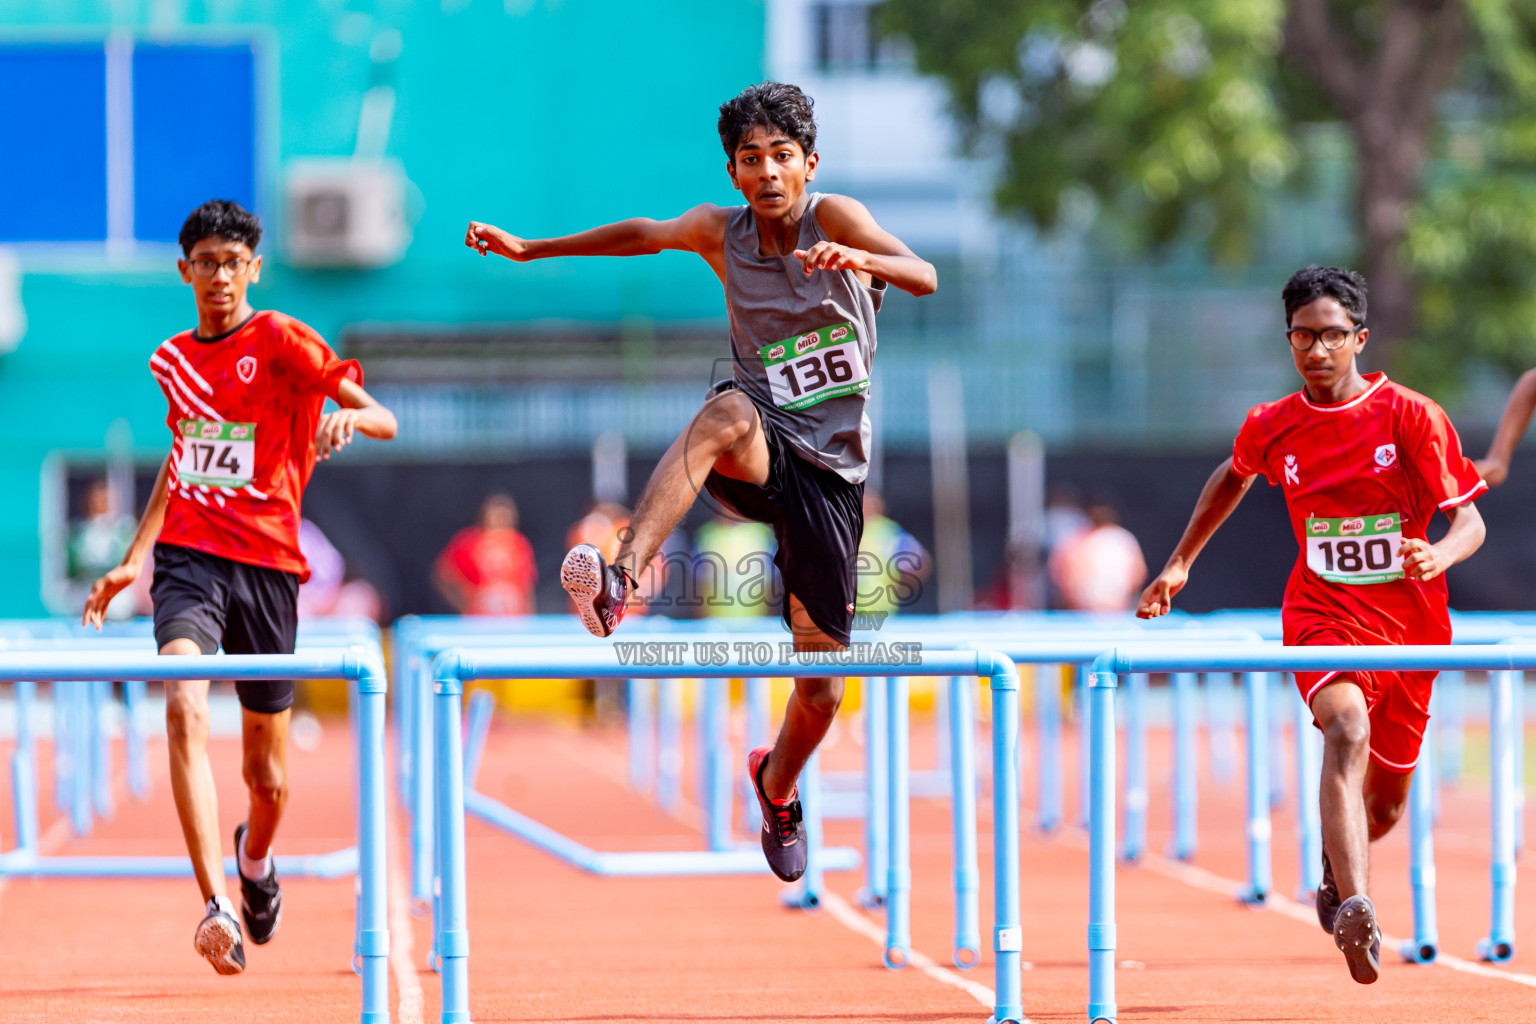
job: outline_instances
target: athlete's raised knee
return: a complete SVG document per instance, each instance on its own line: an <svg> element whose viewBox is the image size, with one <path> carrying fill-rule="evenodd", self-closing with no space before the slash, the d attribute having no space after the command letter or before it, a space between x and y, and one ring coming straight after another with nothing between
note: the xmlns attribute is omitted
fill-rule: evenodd
<svg viewBox="0 0 1536 1024"><path fill-rule="evenodd" d="M264 754L255 756L248 756L244 761L242 775L254 802L274 806L285 804L288 791L285 766L274 757Z"/></svg>
<svg viewBox="0 0 1536 1024"><path fill-rule="evenodd" d="M729 391L710 400L695 418L692 431L699 442L716 444L723 451L731 449L757 429L757 414L750 400L739 391Z"/></svg>
<svg viewBox="0 0 1536 1024"><path fill-rule="evenodd" d="M843 680L832 676L800 679L796 689L798 699L806 709L817 716L829 719L835 716L840 707L844 692Z"/></svg>
<svg viewBox="0 0 1536 1024"><path fill-rule="evenodd" d="M175 746L184 746L188 744L206 745L209 734L209 713L206 699L184 691L173 691L167 697L166 718L168 741Z"/></svg>
<svg viewBox="0 0 1536 1024"><path fill-rule="evenodd" d="M1324 728L1324 743L1337 758L1349 760L1364 756L1368 752L1369 736L1369 719L1367 714L1352 707L1340 710Z"/></svg>

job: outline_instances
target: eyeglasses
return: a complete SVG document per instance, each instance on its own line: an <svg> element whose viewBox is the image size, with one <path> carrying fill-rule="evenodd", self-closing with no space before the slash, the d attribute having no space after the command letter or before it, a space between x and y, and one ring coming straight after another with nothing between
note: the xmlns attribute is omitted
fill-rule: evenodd
<svg viewBox="0 0 1536 1024"><path fill-rule="evenodd" d="M1318 330L1306 328L1291 328L1285 334L1292 348L1302 352L1309 351L1320 340L1327 351L1336 351L1341 349L1349 338L1360 330L1363 325L1357 325L1352 328L1329 327Z"/></svg>
<svg viewBox="0 0 1536 1024"><path fill-rule="evenodd" d="M243 258L236 258L220 262L210 258L198 258L188 261L189 265L194 276L201 278L214 278L221 269L227 270L230 278L236 278L244 274L253 261Z"/></svg>

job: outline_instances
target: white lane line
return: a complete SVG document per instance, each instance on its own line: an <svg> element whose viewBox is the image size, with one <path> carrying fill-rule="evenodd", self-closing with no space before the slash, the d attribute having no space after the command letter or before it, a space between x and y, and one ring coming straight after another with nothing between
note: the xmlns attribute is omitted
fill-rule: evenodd
<svg viewBox="0 0 1536 1024"><path fill-rule="evenodd" d="M393 792L387 789L385 794L387 839L390 948L389 959L398 994L398 1024L424 1024L424 993L416 971L412 921L409 911L411 901L405 869L405 855L398 828L398 811Z"/></svg>
<svg viewBox="0 0 1536 1024"><path fill-rule="evenodd" d="M1198 867L1169 860L1155 854L1144 853L1139 863L1142 868L1194 888L1231 898L1243 888L1242 883ZM1486 964L1468 960L1440 951L1430 966L1438 965L1473 976L1495 979L1536 988L1536 976L1496 968ZM1270 911L1314 928L1318 928L1315 907L1274 892L1265 903L1254 908ZM1071 835L1063 833L1056 841L1073 848L1087 850L1086 836L1075 830ZM1406 940L1382 932L1381 938L1383 949L1395 953Z"/></svg>
<svg viewBox="0 0 1536 1024"><path fill-rule="evenodd" d="M921 952L912 949L909 955L909 964L934 980L965 992L973 997L989 1011L996 1006L996 995L993 989L960 975L957 971L937 963ZM849 929L870 939L881 949L885 948L885 934L880 928L835 893L824 891L821 896L821 906L826 909L831 917ZM1026 1016L1021 1024L1034 1024Z"/></svg>

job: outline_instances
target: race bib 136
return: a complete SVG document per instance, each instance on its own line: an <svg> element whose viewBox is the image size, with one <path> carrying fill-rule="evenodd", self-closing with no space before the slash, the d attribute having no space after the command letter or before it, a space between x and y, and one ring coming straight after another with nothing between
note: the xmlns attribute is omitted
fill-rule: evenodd
<svg viewBox="0 0 1536 1024"><path fill-rule="evenodd" d="M767 372L774 404L787 410L801 410L831 398L854 394L867 389L870 384L868 368L864 365L855 327L845 321L762 347L759 351Z"/></svg>
<svg viewBox="0 0 1536 1024"><path fill-rule="evenodd" d="M1400 514L1391 513L1342 518L1308 518L1305 523L1308 568L1323 579L1330 582L1353 585L1381 583L1404 578L1400 550L1402 539Z"/></svg>

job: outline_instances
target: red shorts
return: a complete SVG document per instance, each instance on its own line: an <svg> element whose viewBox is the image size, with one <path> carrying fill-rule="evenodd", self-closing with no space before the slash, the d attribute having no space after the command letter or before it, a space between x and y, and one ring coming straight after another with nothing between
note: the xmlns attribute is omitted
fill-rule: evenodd
<svg viewBox="0 0 1536 1024"><path fill-rule="evenodd" d="M1355 671L1354 672L1298 672L1294 674L1297 686L1309 709L1313 697L1325 686L1340 679L1353 680L1363 692L1368 707L1370 730L1369 747L1372 760L1386 770L1399 773L1411 773L1418 760L1422 738L1429 718L1428 707L1433 684L1438 673L1434 671ZM1334 628L1313 630L1294 640L1295 646L1358 646L1360 642L1345 632Z"/></svg>

